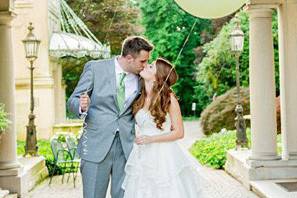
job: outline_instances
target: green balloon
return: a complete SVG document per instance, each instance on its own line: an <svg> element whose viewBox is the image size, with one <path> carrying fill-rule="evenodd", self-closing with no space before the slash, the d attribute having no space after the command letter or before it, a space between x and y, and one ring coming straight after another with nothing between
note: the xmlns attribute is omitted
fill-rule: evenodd
<svg viewBox="0 0 297 198"><path fill-rule="evenodd" d="M220 18L228 15L236 11L244 5L247 1L248 0L175 0L178 5L184 10L191 14L192 15L201 18L206 18L210 19L215 18Z"/></svg>

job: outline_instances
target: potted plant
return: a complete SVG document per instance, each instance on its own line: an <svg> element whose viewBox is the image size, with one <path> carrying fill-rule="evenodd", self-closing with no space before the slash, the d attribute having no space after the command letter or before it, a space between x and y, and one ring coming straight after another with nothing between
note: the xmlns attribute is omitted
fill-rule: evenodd
<svg viewBox="0 0 297 198"><path fill-rule="evenodd" d="M4 109L4 104L0 104L0 139L6 128L7 128L10 123L10 122L7 117L7 114Z"/></svg>

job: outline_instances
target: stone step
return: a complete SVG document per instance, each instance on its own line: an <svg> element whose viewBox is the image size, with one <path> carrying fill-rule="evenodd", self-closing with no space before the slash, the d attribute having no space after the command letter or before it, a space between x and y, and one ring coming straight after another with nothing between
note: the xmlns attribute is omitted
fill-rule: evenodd
<svg viewBox="0 0 297 198"><path fill-rule="evenodd" d="M297 196L297 180L261 180L257 181L251 181L250 183L252 191L253 191L261 197L266 198L296 198Z"/></svg>
<svg viewBox="0 0 297 198"><path fill-rule="evenodd" d="M10 171L13 176L8 175L4 175L5 171L4 170L3 176L0 177L0 186L5 189L9 189L10 192L18 194L18 196L22 197L27 193L34 188L35 185L39 183L47 177L48 175L47 169L45 163L44 157L31 157L25 158L21 157L17 159L21 165L23 167L14 171L18 174L12 174L15 172L11 171Z"/></svg>
<svg viewBox="0 0 297 198"><path fill-rule="evenodd" d="M10 194L6 196L4 197L6 198L17 198L18 197L17 194Z"/></svg>

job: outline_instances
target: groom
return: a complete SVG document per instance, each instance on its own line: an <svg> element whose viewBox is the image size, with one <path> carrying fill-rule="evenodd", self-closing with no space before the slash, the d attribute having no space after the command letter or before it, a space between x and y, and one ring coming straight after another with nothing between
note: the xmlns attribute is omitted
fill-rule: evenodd
<svg viewBox="0 0 297 198"><path fill-rule="evenodd" d="M124 167L132 148L135 136L134 121L131 105L140 93L139 73L146 65L153 47L148 41L143 38L138 36L129 37L123 42L121 55L112 59L104 60L91 61L86 64L77 86L67 102L68 109L80 117L84 113L88 113L85 120L86 126L78 145L78 152L81 158L81 164L80 169L82 176L84 198L105 198L110 178L111 176L111 192L112 198L122 198L124 193L121 187L124 177Z"/></svg>

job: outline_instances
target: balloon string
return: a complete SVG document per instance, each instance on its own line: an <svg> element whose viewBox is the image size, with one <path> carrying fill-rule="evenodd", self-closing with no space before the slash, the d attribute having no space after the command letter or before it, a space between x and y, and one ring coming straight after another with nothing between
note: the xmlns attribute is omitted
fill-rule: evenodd
<svg viewBox="0 0 297 198"><path fill-rule="evenodd" d="M108 31L107 29L105 36L104 41L103 43L107 42L108 37L111 30L112 25L113 25L117 14L119 14L118 12L120 9L120 5L117 5L115 9L114 8L114 13L111 19L110 23L108 27ZM125 3L126 4L122 6L125 6L129 7L129 0L126 0ZM125 12L125 18L128 16L129 12Z"/></svg>
<svg viewBox="0 0 297 198"><path fill-rule="evenodd" d="M162 86L157 95L157 96L152 103L152 107L156 102L157 98L159 97L161 92L164 88L165 84L169 78L173 70L174 69L177 62L185 47L188 42L189 39L191 35L198 20L197 18L196 18L187 37L184 42L183 45L178 54L172 68L170 70L165 80L162 85Z"/></svg>

